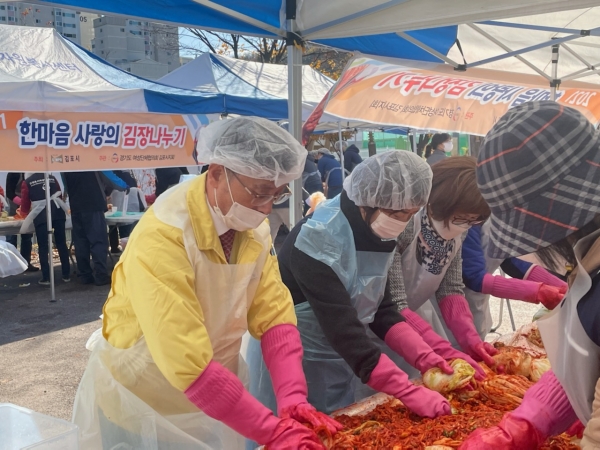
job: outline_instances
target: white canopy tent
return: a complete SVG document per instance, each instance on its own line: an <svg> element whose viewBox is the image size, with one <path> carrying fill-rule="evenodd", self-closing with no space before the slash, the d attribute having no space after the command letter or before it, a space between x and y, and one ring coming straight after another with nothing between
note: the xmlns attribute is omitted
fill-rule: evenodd
<svg viewBox="0 0 600 450"><path fill-rule="evenodd" d="M165 76L158 81L164 84L178 88L243 96L257 89L280 99L288 100L288 70L286 65L261 63L236 59L225 56L209 53L205 53L197 58ZM336 82L306 64L302 68L302 119L306 120L312 111Z"/></svg>

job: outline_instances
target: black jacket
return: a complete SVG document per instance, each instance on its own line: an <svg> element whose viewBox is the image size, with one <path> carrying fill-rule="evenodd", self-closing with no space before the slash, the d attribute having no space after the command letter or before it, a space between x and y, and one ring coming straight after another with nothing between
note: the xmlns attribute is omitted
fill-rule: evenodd
<svg viewBox="0 0 600 450"><path fill-rule="evenodd" d="M184 167L180 168L171 168L155 169L156 181L156 188L155 193L156 197L160 196L163 193L171 186L178 184L180 180L181 175L185 174L189 174L188 170Z"/></svg>
<svg viewBox="0 0 600 450"><path fill-rule="evenodd" d="M356 166L363 161L361 156L360 156L358 147L352 143L344 152L344 167L347 172L352 172Z"/></svg>
<svg viewBox="0 0 600 450"><path fill-rule="evenodd" d="M21 209L23 210L26 203L28 212L32 211L30 202L38 201L42 201L46 199L45 182L44 173L35 173L24 181L24 186L22 186L22 204ZM51 200L51 213L52 221L61 220L66 220L66 215L63 209L56 206L55 202ZM50 195L53 195L60 190L60 185L54 176L50 175L49 179L50 189ZM34 218L34 224L37 225L47 222L46 207Z"/></svg>
<svg viewBox="0 0 600 450"><path fill-rule="evenodd" d="M20 197L21 191L21 184L23 180L24 173L8 173L6 179L6 195L8 199L12 201L16 195Z"/></svg>
<svg viewBox="0 0 600 450"><path fill-rule="evenodd" d="M76 214L80 212L107 212L107 203L104 188L101 184L100 178L100 174L96 172L66 172L62 174L67 189L72 213Z"/></svg>
<svg viewBox="0 0 600 450"><path fill-rule="evenodd" d="M282 279L290 291L295 305L308 301L327 339L333 348L349 365L357 376L366 383L379 360L382 351L367 336L365 328L358 318L356 309L352 306L350 296L334 271L327 265L307 255L295 247L295 242L302 226L308 218L306 218L295 226L286 239L278 255L279 266ZM341 209L351 226L357 251L381 252L390 253L395 249L395 241L383 241L374 234L361 216L359 208L347 196L342 190L341 199ZM383 340L391 327L403 320L386 286L386 292L373 321L370 325L371 330Z"/></svg>

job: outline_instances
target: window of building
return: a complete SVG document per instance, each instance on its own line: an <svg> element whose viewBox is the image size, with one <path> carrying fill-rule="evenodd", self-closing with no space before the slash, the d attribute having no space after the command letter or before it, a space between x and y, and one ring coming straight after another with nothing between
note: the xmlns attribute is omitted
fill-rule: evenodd
<svg viewBox="0 0 600 450"><path fill-rule="evenodd" d="M69 28L76 28L76 24L72 24L66 23L62 26Z"/></svg>
<svg viewBox="0 0 600 450"><path fill-rule="evenodd" d="M100 32L103 32L103 28L100 28Z"/></svg>
<svg viewBox="0 0 600 450"><path fill-rule="evenodd" d="M131 25L135 25L140 26L143 24L139 21L134 21L130 20L129 23Z"/></svg>
<svg viewBox="0 0 600 450"><path fill-rule="evenodd" d="M104 51L101 51L101 54L104 55Z"/></svg>
<svg viewBox="0 0 600 450"><path fill-rule="evenodd" d="M62 25L62 22L56 22L56 26L61 27L62 27L63 23Z"/></svg>
<svg viewBox="0 0 600 450"><path fill-rule="evenodd" d="M171 62L169 60L168 65L171 65Z"/></svg>
<svg viewBox="0 0 600 450"><path fill-rule="evenodd" d="M171 52L167 52L167 56L171 56Z"/></svg>
<svg viewBox="0 0 600 450"><path fill-rule="evenodd" d="M95 47L95 44L92 44L92 49L96 48Z"/></svg>
<svg viewBox="0 0 600 450"><path fill-rule="evenodd" d="M8 5L7 8L9 11L14 11L14 6Z"/></svg>
<svg viewBox="0 0 600 450"><path fill-rule="evenodd" d="M125 28L121 28L120 30L121 32L125 32Z"/></svg>
<svg viewBox="0 0 600 450"><path fill-rule="evenodd" d="M38 24L42 22L38 19L36 19L36 23Z"/></svg>
<svg viewBox="0 0 600 450"><path fill-rule="evenodd" d="M10 22L14 22L16 20L12 17L8 17L8 21Z"/></svg>
<svg viewBox="0 0 600 450"><path fill-rule="evenodd" d="M63 36L69 38L76 38L76 34L74 34L64 33Z"/></svg>
<svg viewBox="0 0 600 450"><path fill-rule="evenodd" d="M64 18L65 17L68 17L75 18L75 14L73 13L63 13Z"/></svg>
<svg viewBox="0 0 600 450"><path fill-rule="evenodd" d="M100 43L103 44L103 40L101 40Z"/></svg>
<svg viewBox="0 0 600 450"><path fill-rule="evenodd" d="M138 35L141 36L142 34L142 32L141 31L131 30L130 29L130 33L134 35Z"/></svg>
<svg viewBox="0 0 600 450"><path fill-rule="evenodd" d="M148 34L148 32L146 31L144 31L144 36L147 36Z"/></svg>
<svg viewBox="0 0 600 450"><path fill-rule="evenodd" d="M0 16L0 21L6 21L6 16Z"/></svg>
<svg viewBox="0 0 600 450"><path fill-rule="evenodd" d="M61 16L61 12L59 11L60 12L55 12L56 17L57 16Z"/></svg>
<svg viewBox="0 0 600 450"><path fill-rule="evenodd" d="M0 10L6 10L6 6L4 5L0 5Z"/></svg>

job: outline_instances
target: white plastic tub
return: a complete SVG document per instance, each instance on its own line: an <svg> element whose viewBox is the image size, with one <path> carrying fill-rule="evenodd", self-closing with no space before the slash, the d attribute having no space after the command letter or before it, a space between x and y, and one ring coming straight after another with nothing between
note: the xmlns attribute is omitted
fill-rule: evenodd
<svg viewBox="0 0 600 450"><path fill-rule="evenodd" d="M8 403L0 403L0 450L79 450L78 439L78 429L76 425L70 422L45 415Z"/></svg>

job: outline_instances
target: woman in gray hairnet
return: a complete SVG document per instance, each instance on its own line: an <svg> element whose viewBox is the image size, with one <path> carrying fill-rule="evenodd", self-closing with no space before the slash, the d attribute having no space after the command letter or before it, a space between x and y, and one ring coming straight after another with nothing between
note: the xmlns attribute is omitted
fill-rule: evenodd
<svg viewBox="0 0 600 450"><path fill-rule="evenodd" d="M412 217L427 201L431 186L432 171L421 158L409 152L394 151L375 156L358 165L344 183L344 189L340 195L321 204L311 216L296 225L285 242L278 257L282 279L292 294L304 351L303 366L307 381L309 401L321 411L329 413L359 400L358 387L363 383L376 390L395 396L414 412L422 416L433 417L450 413L450 405L440 394L412 384L405 373L386 356L367 333L369 329L397 353L423 371L435 366L450 374L453 370L404 321L391 299L386 285L387 275L395 250L395 241ZM266 405L273 408L273 400L268 373L261 368L259 343L255 341L250 344L248 355L251 373L251 392Z"/></svg>

